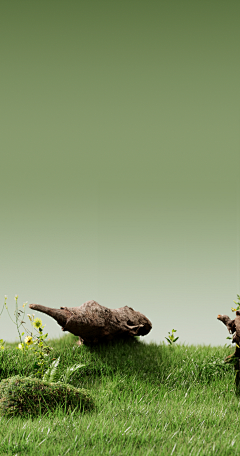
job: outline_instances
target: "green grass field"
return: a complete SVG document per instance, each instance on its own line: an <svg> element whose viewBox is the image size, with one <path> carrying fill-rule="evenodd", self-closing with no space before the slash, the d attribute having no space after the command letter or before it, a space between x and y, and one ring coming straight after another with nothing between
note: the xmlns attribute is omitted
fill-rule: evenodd
<svg viewBox="0 0 240 456"><path fill-rule="evenodd" d="M76 345L77 338L69 334L57 340L50 340L49 344L53 349L49 356L49 365L60 356L60 361L57 372L58 380L67 367L80 362L86 365L74 374L69 383L73 386L87 389L92 396L95 406L93 410L81 412L77 411L68 412L60 408L46 414L35 417L0 417L0 455L48 456L81 455L143 455L240 455L240 435L239 422L240 398L236 396L234 384L234 368L223 363L224 358L234 351L232 347L188 346L179 344L172 346L147 344L137 339L127 342L119 342L89 347ZM31 352L25 354L15 348L17 344L9 345L0 352L1 363L0 380L16 375L27 376L35 372L35 360Z"/></svg>

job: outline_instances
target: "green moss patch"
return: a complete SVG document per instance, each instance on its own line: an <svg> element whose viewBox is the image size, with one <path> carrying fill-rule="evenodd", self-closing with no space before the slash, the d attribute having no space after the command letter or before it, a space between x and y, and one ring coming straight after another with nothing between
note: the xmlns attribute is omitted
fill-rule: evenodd
<svg viewBox="0 0 240 456"><path fill-rule="evenodd" d="M0 384L0 414L3 416L14 416L18 415L23 416L44 414L54 410L58 407L62 407L68 411L76 409L80 411L89 410L93 408L93 401L87 390L76 388L68 384L58 383L49 383L36 378L15 376L1 381Z"/></svg>

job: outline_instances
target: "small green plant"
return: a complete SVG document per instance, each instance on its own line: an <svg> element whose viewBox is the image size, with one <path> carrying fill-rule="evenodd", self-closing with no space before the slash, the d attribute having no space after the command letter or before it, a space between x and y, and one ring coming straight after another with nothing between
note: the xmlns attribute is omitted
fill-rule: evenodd
<svg viewBox="0 0 240 456"><path fill-rule="evenodd" d="M25 350L34 350L36 357L37 357L36 366L38 369L36 376L43 377L44 373L46 367L47 359L46 359L50 353L51 347L46 344L45 341L48 337L48 333L43 335L43 328L46 327L42 325L42 320L39 318L34 318L34 313L32 316L28 314L29 319L33 327L34 327L38 334L33 338L32 332L30 335L26 336L24 341L26 345L19 344L18 348Z"/></svg>
<svg viewBox="0 0 240 456"><path fill-rule="evenodd" d="M25 318L25 313L28 302L23 303L23 310L19 309L18 302L18 295L15 295L15 313L14 311L15 318L15 322L12 318L10 314L8 309L7 302L8 297L5 294L4 300L4 304L0 315L2 314L4 307L5 307L11 320L17 327L19 338L19 343L17 349L21 350L24 355L28 350L32 350L35 354L37 359L36 362L36 368L39 368L35 375L38 377L43 377L46 366L47 361L46 359L51 349L45 342L49 334L43 334L43 329L44 327L40 318L35 318L33 313L32 315L28 314L27 315L33 327L37 334L35 335L24 326L26 324L24 320ZM3 341L1 338L0 343L0 349L4 349ZM20 327L23 326L24 331L20 334ZM24 342L23 343L22 338L25 334Z"/></svg>
<svg viewBox="0 0 240 456"><path fill-rule="evenodd" d="M233 302L238 306L235 308L231 307L233 308L231 308L232 312L239 310L240 310L240 295L238 295L237 294L238 302L233 300Z"/></svg>
<svg viewBox="0 0 240 456"><path fill-rule="evenodd" d="M172 334L169 333L171 332L168 332L169 336L164 338L168 341L169 345L172 345L180 338L178 337L175 338L174 336L174 332L178 331L174 329L172 329Z"/></svg>
<svg viewBox="0 0 240 456"><path fill-rule="evenodd" d="M60 357L57 358L57 359L53 361L51 365L47 370L43 376L42 379L43 381L54 382L55 382L56 379L57 369L58 366L60 361ZM76 364L71 367L68 367L65 371L63 375L61 376L60 381L62 383L68 383L70 379L71 376L80 368L84 367L86 365L84 364Z"/></svg>

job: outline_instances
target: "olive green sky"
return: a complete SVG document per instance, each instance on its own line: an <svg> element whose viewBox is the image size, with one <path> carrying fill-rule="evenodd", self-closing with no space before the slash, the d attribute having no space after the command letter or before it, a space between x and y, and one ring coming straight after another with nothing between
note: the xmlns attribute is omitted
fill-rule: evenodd
<svg viewBox="0 0 240 456"><path fill-rule="evenodd" d="M8 295L9 311L14 313L14 295L18 293L20 306L25 301L56 307L80 305L91 298L105 306L115 308L128 305L145 314L153 322L153 330L144 340L160 342L173 327L182 341L187 343L224 344L228 335L226 329L216 318L218 313L231 313L232 302L240 292L240 179L240 93L239 89L240 71L240 4L238 0L164 1L131 1L14 0L0 2L0 45L1 67L0 103L1 109L0 178L0 298ZM0 320L1 337L8 341L17 340L17 331L4 311ZM42 317L50 337L62 335L60 327L48 317Z"/></svg>

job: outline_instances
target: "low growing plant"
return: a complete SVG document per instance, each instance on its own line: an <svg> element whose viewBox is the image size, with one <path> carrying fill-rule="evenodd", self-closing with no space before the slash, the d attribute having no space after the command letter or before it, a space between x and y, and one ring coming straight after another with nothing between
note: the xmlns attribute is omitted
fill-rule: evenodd
<svg viewBox="0 0 240 456"><path fill-rule="evenodd" d="M42 379L43 381L54 382L56 379L57 373L57 369L60 361L60 357L57 358L57 359L53 361L51 365L47 370L43 376ZM76 364L72 366L67 368L60 378L60 382L65 384L69 382L71 376L79 369L85 366L85 364Z"/></svg>
<svg viewBox="0 0 240 456"><path fill-rule="evenodd" d="M49 334L43 334L43 329L44 327L40 318L35 318L34 315L27 314L32 326L37 333L36 336L24 326L26 324L24 320L25 314L26 306L28 302L23 303L23 311L19 309L18 302L18 295L15 295L15 313L14 311L15 318L15 322L12 318L10 314L8 309L7 302L8 297L5 294L4 300L4 304L0 315L2 314L4 307L5 307L11 320L17 327L19 338L19 343L17 349L21 350L24 355L28 350L32 350L36 356L36 368L38 369L35 376L42 377L45 371L47 362L46 358L47 358L51 349L45 342ZM0 349L4 349L4 343L2 338L0 341ZM20 334L20 327L23 326L24 331ZM22 338L25 334L24 342L23 343Z"/></svg>
<svg viewBox="0 0 240 456"><path fill-rule="evenodd" d="M83 388L79 389L67 384L60 383L50 383L36 378L15 376L4 380L0 383L0 412L2 416L10 417L20 415L21 417L34 416L45 414L46 412L53 411L58 407L65 408L65 410L91 410L93 407L93 401L88 391Z"/></svg>
<svg viewBox="0 0 240 456"><path fill-rule="evenodd" d="M233 308L231 308L232 312L239 310L240 310L240 295L238 295L237 294L238 302L233 300L233 302L238 306L235 308L231 307Z"/></svg>
<svg viewBox="0 0 240 456"><path fill-rule="evenodd" d="M174 332L178 331L174 329L172 329L172 334L170 334L170 332L168 332L169 336L164 338L168 341L168 342L170 346L174 344L179 338L180 337L176 337L175 339L174 334Z"/></svg>

